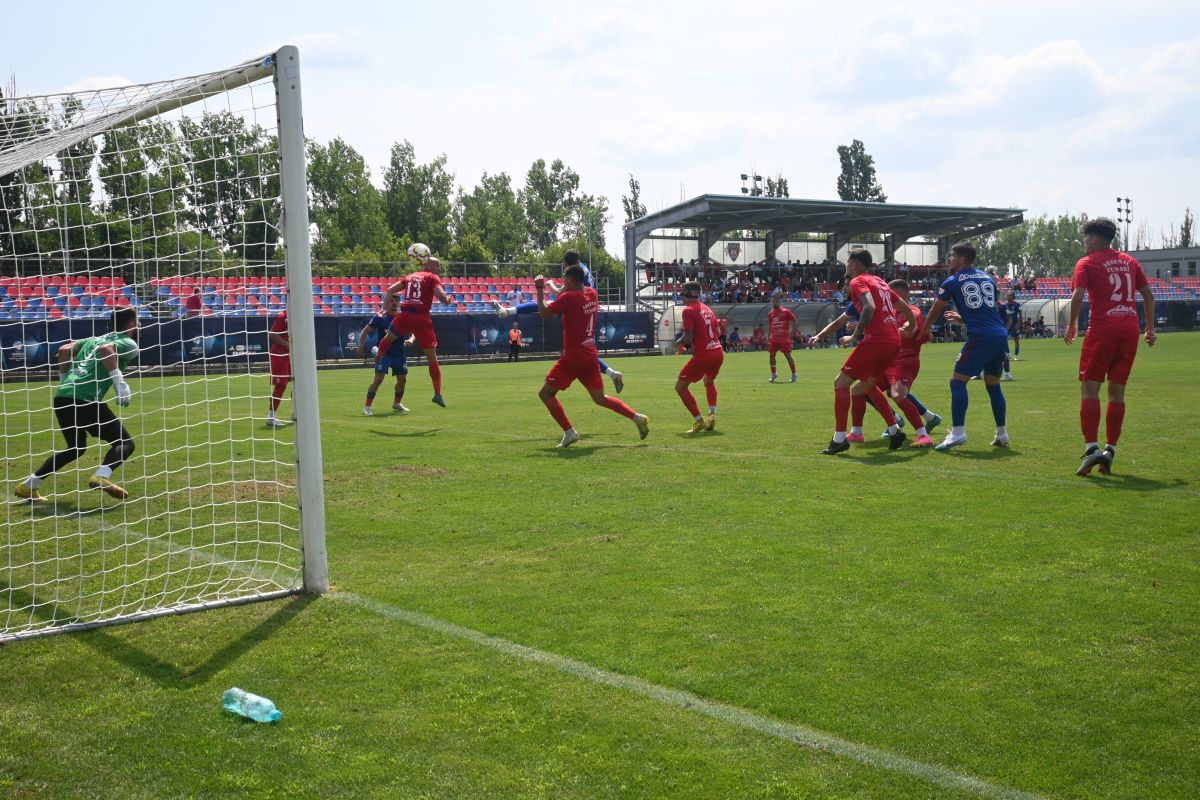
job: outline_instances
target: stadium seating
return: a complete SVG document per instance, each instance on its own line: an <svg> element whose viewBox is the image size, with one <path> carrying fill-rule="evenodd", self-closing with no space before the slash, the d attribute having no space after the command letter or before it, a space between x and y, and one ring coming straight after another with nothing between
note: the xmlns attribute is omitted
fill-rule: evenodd
<svg viewBox="0 0 1200 800"><path fill-rule="evenodd" d="M149 317L151 312L142 303L132 286L128 286L121 277L72 276L49 275L25 277L0 277L0 321L40 321L52 319L106 317L116 308L133 306L140 309L140 316Z"/></svg>

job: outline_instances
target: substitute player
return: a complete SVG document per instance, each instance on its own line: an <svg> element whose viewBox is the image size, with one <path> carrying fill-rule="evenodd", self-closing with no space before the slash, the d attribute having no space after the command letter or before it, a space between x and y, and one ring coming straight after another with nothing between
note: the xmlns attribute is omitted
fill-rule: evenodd
<svg viewBox="0 0 1200 800"><path fill-rule="evenodd" d="M578 252L574 250L569 250L564 253L561 267L564 271L571 266L577 265L581 267L584 273L584 287L596 289L594 275L586 264L582 263ZM536 302L521 303L512 307L505 307L496 300L490 304L501 319L521 313L538 313L538 307ZM618 394L623 390L623 373L612 368L601 359L599 363L602 374L607 374L612 381L615 389ZM556 296L563 291L563 285L548 281L546 285L548 294Z"/></svg>
<svg viewBox="0 0 1200 800"><path fill-rule="evenodd" d="M587 389L594 403L614 411L632 420L637 428L641 438L645 439L649 431L648 418L632 409L619 399L604 395L595 339L595 327L599 306L597 293L594 288L584 286L584 273L581 265L573 264L564 269L564 290L548 305L545 301L545 278L539 275L535 280L539 316L560 316L562 325L562 354L547 375L538 395L553 418L565 432L558 447L566 448L581 438L569 421L556 395L577 380Z"/></svg>
<svg viewBox="0 0 1200 800"><path fill-rule="evenodd" d="M793 331L796 325L796 317L792 311L783 307L780 295L775 295L772 299L772 307L768 315L769 338L768 343L770 371L769 383L777 382L776 353L782 352L789 365L791 372L790 382L797 382L797 370L792 354Z"/></svg>
<svg viewBox="0 0 1200 800"><path fill-rule="evenodd" d="M972 376L983 373L996 425L996 433L991 445L1007 447L1010 442L1006 429L1006 401L999 383L1003 360L1007 353L1007 330L997 305L996 284L990 276L973 266L977 249L969 242L960 242L951 248L948 263L952 275L941 285L940 292L919 334L928 339L932 327L942 316L949 302L953 302L967 330L967 339L956 362L950 383L952 406L952 430L935 449L945 451L966 443L965 417L969 401L967 385Z"/></svg>
<svg viewBox="0 0 1200 800"><path fill-rule="evenodd" d="M434 297L447 306L454 303L441 287L440 260L430 257L425 260L423 268L393 283L385 292L383 307L389 307L394 298L402 294L399 313L395 314L387 333L378 345L377 359L382 362L396 339L413 335L417 344L426 356L434 394L432 402L444 408L446 403L442 396L441 370L437 357L437 339L430 313Z"/></svg>
<svg viewBox="0 0 1200 800"><path fill-rule="evenodd" d="M884 379L884 373L899 352L901 335L912 335L916 322L911 309L882 279L869 273L872 263L871 254L865 250L854 250L847 257L846 271L851 280L848 286L850 298L855 303L860 318L853 333L841 339L842 346L857 345L845 362L834 382L835 432L830 444L820 453L833 456L849 449L847 423L852 403L855 408L855 424L859 432L857 440L861 440L861 427L866 405L866 393ZM890 407L884 402L880 411L888 422L889 449L898 449L907 437L898 427ZM907 320L903 326L898 325L896 319L897 307ZM820 341L828 327L812 338L812 343Z"/></svg>
<svg viewBox="0 0 1200 800"><path fill-rule="evenodd" d="M33 503L48 502L38 491L39 484L47 477L82 456L86 449L88 436L98 437L111 446L88 483L89 487L99 489L117 499L126 499L129 492L111 480L113 471L131 456L135 446L132 437L103 399L110 387L115 387L118 406L129 407L132 392L123 374L137 354L138 321L136 308L126 307L113 312L111 333L66 343L58 349L58 367L61 379L53 399L53 410L68 448L55 453L14 489L16 496Z"/></svg>
<svg viewBox="0 0 1200 800"><path fill-rule="evenodd" d="M285 423L276 416L284 393L292 379L290 351L290 337L288 327L286 308L276 317L268 331L270 368L272 388L266 425L270 427L284 427Z"/></svg>
<svg viewBox="0 0 1200 800"><path fill-rule="evenodd" d="M1078 320L1085 293L1089 304L1089 321L1081 351L1079 374L1082 397L1079 417L1086 448L1077 475L1087 476L1095 468L1107 475L1111 470L1125 415L1125 390L1137 352L1140 328L1135 293L1142 296L1145 319L1145 342L1152 347L1155 342L1155 301L1140 263L1125 253L1113 249L1111 245L1116 233L1116 224L1106 217L1088 221L1084 228L1085 257L1077 263L1074 274L1069 323L1064 335L1065 344L1071 345L1076 337ZM1106 416L1106 444L1102 451L1097 444L1100 412L1099 390L1107 378L1108 383Z"/></svg>
<svg viewBox="0 0 1200 800"><path fill-rule="evenodd" d="M1011 355L1011 361L1019 361L1019 356L1022 325L1021 304L1017 301L1015 292L1009 291L1004 309L1004 315L1008 334L1013 341L1013 351ZM1012 380L1011 367L1006 372L1005 380Z"/></svg>
<svg viewBox="0 0 1200 800"><path fill-rule="evenodd" d="M675 388L685 407L694 416L694 424L688 432L692 434L707 430L715 430L718 392L715 382L724 360L724 350L720 343L716 316L708 306L700 301L701 285L695 281L684 284L683 289L685 307L682 313L683 332L678 345L685 349L691 345L693 354L678 375ZM702 415L689 386L700 380L704 381L709 411L707 422Z"/></svg>
<svg viewBox="0 0 1200 800"><path fill-rule="evenodd" d="M395 412L407 413L409 409L402 404L408 370L403 344L391 348L386 355L374 361L374 379L367 391L363 414L370 417L373 413L372 405L378 390L389 370L395 375L394 401L392 407ZM365 341L374 332L380 342L386 336L396 312L397 297L393 297L390 305L385 305L368 323L359 334L358 355L365 358Z"/></svg>

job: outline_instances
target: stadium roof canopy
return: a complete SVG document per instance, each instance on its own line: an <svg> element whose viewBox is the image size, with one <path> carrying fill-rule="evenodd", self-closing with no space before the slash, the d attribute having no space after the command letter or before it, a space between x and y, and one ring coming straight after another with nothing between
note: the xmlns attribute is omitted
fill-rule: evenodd
<svg viewBox="0 0 1200 800"><path fill-rule="evenodd" d="M627 297L633 296L637 245L656 230L687 228L697 230L700 254L707 254L711 245L731 230L753 229L765 232L767 254L770 258L789 236L800 233L824 233L827 237L827 254L832 258L843 245L866 234L883 235L887 259L902 243L919 236L937 240L942 255L951 242L978 236L1023 223L1023 209L913 205L885 203L777 198L705 194L625 224L625 257Z"/></svg>

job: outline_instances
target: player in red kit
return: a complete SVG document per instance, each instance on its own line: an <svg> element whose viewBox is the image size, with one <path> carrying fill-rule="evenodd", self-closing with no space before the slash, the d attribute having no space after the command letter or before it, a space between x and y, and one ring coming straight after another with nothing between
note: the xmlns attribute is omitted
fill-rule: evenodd
<svg viewBox="0 0 1200 800"><path fill-rule="evenodd" d="M284 427L285 423L277 418L277 412L284 393L292 378L290 351L290 341L286 309L277 316L268 330L269 355L272 389L267 420L267 425L271 427Z"/></svg>
<svg viewBox="0 0 1200 800"><path fill-rule="evenodd" d="M1085 451L1077 475L1086 476L1095 468L1107 475L1111 470L1125 414L1125 390L1137 352L1140 329L1135 295L1140 293L1143 300L1145 323L1145 340L1150 347L1155 344L1155 301L1140 263L1136 259L1111 247L1116 234L1116 224L1106 217L1087 221L1084 227L1085 256L1078 262L1074 271L1069 323L1064 334L1064 342L1070 346L1076 337L1078 321L1085 293L1089 304L1089 321L1081 351L1079 374L1082 395L1080 415ZM1099 390L1107 378L1108 384L1108 401L1106 413L1106 446L1100 450L1098 440L1100 413Z"/></svg>
<svg viewBox="0 0 1200 800"><path fill-rule="evenodd" d="M390 329L378 345L377 360L382 359L395 340L412 334L417 344L426 356L434 393L432 401L439 406L447 407L442 395L441 372L437 357L437 340L430 313L434 297L449 306L453 302L441 287L440 272L440 262L435 258L427 258L422 269L398 280L387 289L383 301L383 308L389 308L394 297L400 296L400 311L394 316Z"/></svg>
<svg viewBox="0 0 1200 800"><path fill-rule="evenodd" d="M885 372L885 378L889 386L889 394L913 427L916 435L911 447L933 447L933 442L928 434L924 417L909 397L909 393L920 370L920 349L928 338L920 333L923 324L922 313L918 308L910 306L914 319L913 327L916 332L912 337L901 337L900 349L895 359ZM888 286L907 304L910 296L908 283L901 278L889 282Z"/></svg>
<svg viewBox="0 0 1200 800"><path fill-rule="evenodd" d="M866 250L855 250L847 257L848 292L861 317L852 334L841 339L843 346L857 345L842 367L835 381L835 432L830 444L820 453L833 456L849 449L847 422L853 404L856 435L854 441L863 441L861 430L868 392L885 380L885 372L899 353L901 336L911 336L915 328L915 317L910 307L880 278L868 273L873 260ZM889 449L898 449L907 437L899 428L891 408L884 402L879 410L888 423ZM898 326L896 318L897 308L906 319L903 326ZM828 327L813 337L813 344L827 334Z"/></svg>
<svg viewBox="0 0 1200 800"><path fill-rule="evenodd" d="M720 341L719 326L716 316L709 307L700 301L701 288L698 282L689 282L682 287L685 306L682 314L683 333L678 345L683 348L691 345L693 354L678 375L675 388L684 405L694 418L694 423L688 434L714 430L716 425L717 395L716 378L724 361L724 350ZM709 412L707 422L702 415L690 388L690 384L704 380Z"/></svg>
<svg viewBox="0 0 1200 800"><path fill-rule="evenodd" d="M564 290L549 304L545 304L545 278L539 275L535 280L539 316L561 316L563 338L562 355L549 372L538 395L565 434L558 446L564 448L578 441L580 437L569 421L556 395L577 380L586 388L595 403L625 416L633 421L643 440L649 433L648 418L643 414L639 414L619 399L605 395L595 340L595 327L599 304L595 289L583 286L585 278L583 268L575 263L564 270Z"/></svg>
<svg viewBox="0 0 1200 800"><path fill-rule="evenodd" d="M774 383L777 379L776 358L776 352L782 352L789 365L791 372L790 382L795 382L797 378L797 372L795 363L791 353L792 349L793 331L796 325L796 318L792 311L782 307L781 297L777 295L772 298L772 308L768 315L769 338L768 343L770 370L770 382Z"/></svg>

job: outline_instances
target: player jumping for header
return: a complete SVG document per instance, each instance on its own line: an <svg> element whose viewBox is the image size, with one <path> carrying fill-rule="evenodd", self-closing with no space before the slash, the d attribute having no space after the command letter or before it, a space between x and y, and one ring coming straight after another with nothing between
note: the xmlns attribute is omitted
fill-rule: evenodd
<svg viewBox="0 0 1200 800"><path fill-rule="evenodd" d="M442 395L441 372L437 357L437 340L430 314L432 303L435 297L446 305L452 305L452 301L442 288L440 276L440 260L431 257L425 260L423 268L395 282L386 291L383 304L385 308L389 308L395 296L402 295L400 313L395 314L387 333L378 345L377 360L382 362L396 339L412 334L417 344L426 356L434 394L432 402L442 407L447 407Z"/></svg>

